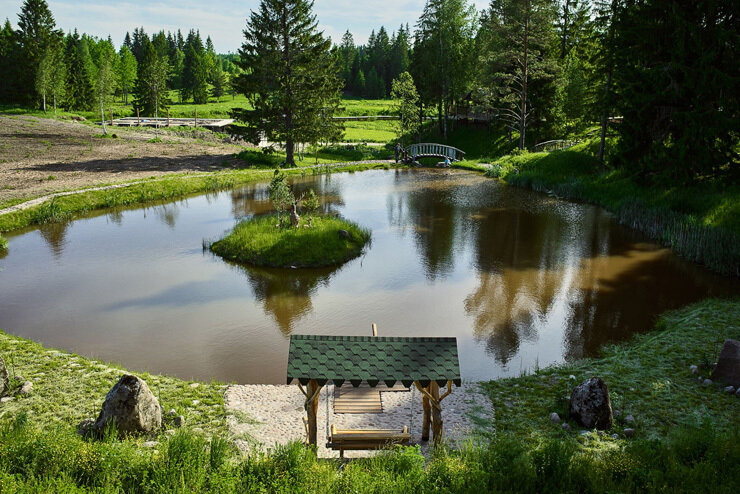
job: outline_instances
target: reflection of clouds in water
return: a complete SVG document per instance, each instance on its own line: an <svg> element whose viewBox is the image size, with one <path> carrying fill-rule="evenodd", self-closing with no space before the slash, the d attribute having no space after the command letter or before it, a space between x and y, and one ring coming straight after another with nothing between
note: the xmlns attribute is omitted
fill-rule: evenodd
<svg viewBox="0 0 740 494"><path fill-rule="evenodd" d="M230 299L239 299L247 294L235 292L233 286L222 283L218 278L208 280L202 281L190 281L171 287L156 294L122 301L103 307L107 311L114 311L135 308L170 307L183 307L195 305L204 305L214 302Z"/></svg>

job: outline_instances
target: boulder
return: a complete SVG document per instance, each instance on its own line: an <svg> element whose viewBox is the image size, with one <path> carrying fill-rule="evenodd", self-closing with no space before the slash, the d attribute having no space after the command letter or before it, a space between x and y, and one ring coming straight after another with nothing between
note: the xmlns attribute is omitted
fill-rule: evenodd
<svg viewBox="0 0 740 494"><path fill-rule="evenodd" d="M29 381L25 381L22 385L18 391L18 394L21 395L25 396L30 395L33 389L33 383Z"/></svg>
<svg viewBox="0 0 740 494"><path fill-rule="evenodd" d="M573 391L570 398L570 416L577 421L578 424L589 429L595 428L601 430L609 429L613 424L613 415L608 388L605 382L600 378L591 378L577 386Z"/></svg>
<svg viewBox="0 0 740 494"><path fill-rule="evenodd" d="M156 398L144 381L134 375L124 375L107 394L101 411L94 425L95 433L100 434L104 432L109 423L114 422L119 435L146 433L153 432L161 427L161 408Z"/></svg>
<svg viewBox="0 0 740 494"><path fill-rule="evenodd" d="M5 365L4 361L0 355L0 397L4 396L9 390L10 386L9 374Z"/></svg>
<svg viewBox="0 0 740 494"><path fill-rule="evenodd" d="M635 429L631 428L625 428L623 432L624 432L625 437L629 438L633 437L635 433Z"/></svg>
<svg viewBox="0 0 740 494"><path fill-rule="evenodd" d="M342 237L343 238L348 239L352 236L350 234L347 230L341 229L337 231L338 236Z"/></svg>
<svg viewBox="0 0 740 494"><path fill-rule="evenodd" d="M551 412L550 417L549 416L551 423L556 424L560 423L561 421L560 415L555 412Z"/></svg>
<svg viewBox="0 0 740 494"><path fill-rule="evenodd" d="M711 376L713 380L717 380L736 387L740 387L740 341L736 340L728 339L724 343L718 359L717 364Z"/></svg>

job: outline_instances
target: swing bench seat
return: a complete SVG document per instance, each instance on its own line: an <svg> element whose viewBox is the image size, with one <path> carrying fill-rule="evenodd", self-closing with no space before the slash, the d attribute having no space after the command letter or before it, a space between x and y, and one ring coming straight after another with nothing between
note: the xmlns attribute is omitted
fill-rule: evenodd
<svg viewBox="0 0 740 494"><path fill-rule="evenodd" d="M409 444L411 437L407 425L400 430L394 429L369 429L341 430L332 425L331 428L331 435L327 444L327 448L340 451L342 457L345 450L368 450L381 449L389 446L398 444L405 445Z"/></svg>

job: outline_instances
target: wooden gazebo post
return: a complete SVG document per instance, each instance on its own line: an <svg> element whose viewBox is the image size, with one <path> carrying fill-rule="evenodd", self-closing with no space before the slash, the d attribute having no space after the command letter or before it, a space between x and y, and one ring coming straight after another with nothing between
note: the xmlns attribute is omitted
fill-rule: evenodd
<svg viewBox="0 0 740 494"><path fill-rule="evenodd" d="M313 379L308 382L307 388L305 391L299 381L298 385L302 393L306 396L306 400L304 404L304 408L307 414L306 430L307 436L307 441L309 445L317 445L317 414L319 402L318 398L322 387L316 380Z"/></svg>
<svg viewBox="0 0 740 494"><path fill-rule="evenodd" d="M452 389L452 381L447 381L447 390L440 398L439 389L439 385L436 381L432 381L424 388L418 380L413 382L422 395L423 416L422 431L422 440L427 441L429 438L429 431L431 427L433 441L436 445L441 441L443 433L443 421L442 416L441 401L451 393Z"/></svg>

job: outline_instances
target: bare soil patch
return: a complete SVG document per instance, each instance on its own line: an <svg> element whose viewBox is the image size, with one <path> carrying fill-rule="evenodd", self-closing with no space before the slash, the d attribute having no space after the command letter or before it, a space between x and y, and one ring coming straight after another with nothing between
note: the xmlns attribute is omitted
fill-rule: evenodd
<svg viewBox="0 0 740 494"><path fill-rule="evenodd" d="M146 178L174 173L200 172L217 170L237 165L233 155L243 148L204 131L199 138L183 137L167 132L159 131L160 142L150 142L155 136L154 129L109 127L109 134L115 133L117 138L102 138L102 128L74 122L33 117L0 115L0 207L8 202L77 188Z"/></svg>

